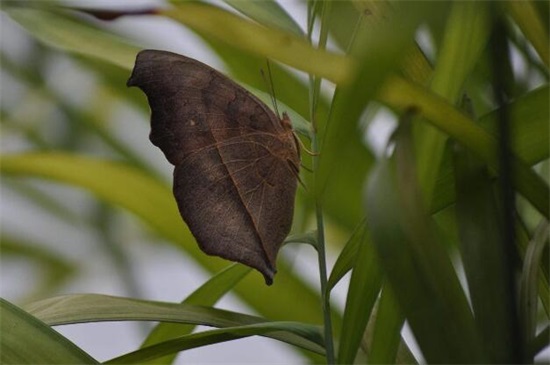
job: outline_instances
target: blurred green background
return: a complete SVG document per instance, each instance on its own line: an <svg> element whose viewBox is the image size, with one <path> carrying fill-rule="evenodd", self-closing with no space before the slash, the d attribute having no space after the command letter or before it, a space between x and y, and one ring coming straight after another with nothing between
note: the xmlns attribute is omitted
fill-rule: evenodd
<svg viewBox="0 0 550 365"><path fill-rule="evenodd" d="M202 254L179 216L170 190L172 167L149 141L149 109L142 93L125 87L137 52L145 48L170 50L203 61L233 78L270 104L269 89L261 75L269 57L279 110L287 110L305 147L319 151L319 155L302 152L304 188L299 187L292 236L296 241L319 240L319 213L322 208L332 305L336 354L338 362L508 362L521 350L527 362L548 360L548 67L548 2L519 3L338 1L332 2L279 1L172 2L82 1L2 1L1 19L1 186L2 206L1 255L2 298L20 305L62 294L90 292L177 303L231 263ZM323 325L317 254L311 246L290 242L280 253L274 286L266 287L260 274L252 272L226 287L230 293L216 306L272 319ZM180 362L250 362L282 363L319 362L321 358L268 339L255 337L184 352ZM151 327L145 323L62 326L62 333L100 361L137 349ZM504 114L509 121L513 189L517 200L511 210L500 200L497 178L504 169L495 151L499 143L498 124ZM505 24L501 36L508 50L498 59L494 32L502 18ZM511 235L500 217L513 213L513 247L500 246ZM495 90L506 91L505 106L499 104ZM510 347L510 341L521 337L522 343Z"/></svg>

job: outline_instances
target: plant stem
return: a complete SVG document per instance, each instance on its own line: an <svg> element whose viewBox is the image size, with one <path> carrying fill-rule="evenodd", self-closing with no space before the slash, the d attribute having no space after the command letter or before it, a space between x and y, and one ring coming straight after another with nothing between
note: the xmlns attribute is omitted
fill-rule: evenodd
<svg viewBox="0 0 550 365"><path fill-rule="evenodd" d="M324 331L326 358L327 364L331 365L335 364L335 358L333 336L330 301L330 294L328 288L324 227L323 213L317 186L314 186L317 230L317 248L320 277L322 307L324 319ZM310 115L313 131L311 141L311 146L313 153L313 183L317 183L315 174L318 170L319 155L320 151L318 140L318 130L316 114L320 97L321 79L313 75L310 75ZM321 12L321 25L318 44L318 48L322 50L326 49L326 45L328 38L328 18L331 8L331 2L311 3L310 1L308 11L308 39L312 44L313 31L313 27L317 12ZM315 5L321 4L321 9L315 9Z"/></svg>
<svg viewBox="0 0 550 365"><path fill-rule="evenodd" d="M508 333L507 342L511 344L509 361L515 363L528 363L533 361L532 357L528 358L526 348L525 339L518 312L516 297L517 290L516 285L516 267L515 260L516 254L515 233L515 191L512 183L514 175L510 142L510 117L507 105L508 100L513 94L514 80L511 65L507 57L510 53L508 49L507 29L502 16L496 12L498 16L493 19L493 32L490 44L492 47L491 58L493 73L492 77L493 97L498 108L497 118L498 136L498 153L500 172L498 177L500 198L502 205L501 227L503 227L503 235L500 250L503 254L503 272L502 279L505 286L502 299L507 299L501 305L507 313L508 322L505 327Z"/></svg>
<svg viewBox="0 0 550 365"><path fill-rule="evenodd" d="M330 300L330 293L328 292L325 242L324 229L324 222L321 204L319 198L316 196L315 201L316 214L317 232L317 248L320 277L322 299L322 307L324 319L324 332L326 356L327 364L331 365L335 363L335 359L333 337L331 313ZM315 132L312 142L312 147L313 153L318 155L318 146L317 135ZM314 154L313 163L314 171L316 171L318 160L318 156Z"/></svg>

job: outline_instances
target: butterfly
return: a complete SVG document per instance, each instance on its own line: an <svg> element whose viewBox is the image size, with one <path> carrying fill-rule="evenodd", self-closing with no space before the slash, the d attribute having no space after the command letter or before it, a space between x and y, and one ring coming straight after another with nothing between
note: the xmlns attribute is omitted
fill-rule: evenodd
<svg viewBox="0 0 550 365"><path fill-rule="evenodd" d="M147 96L151 112L151 142L161 149L168 161L175 166L173 176L173 191L180 213L203 252L247 265L262 273L267 284L271 286L276 270L277 254L291 228L300 164L299 146L286 113L280 118L255 96L221 73L199 61L170 52L155 50L144 50L138 53L133 71L126 85L139 87Z"/></svg>

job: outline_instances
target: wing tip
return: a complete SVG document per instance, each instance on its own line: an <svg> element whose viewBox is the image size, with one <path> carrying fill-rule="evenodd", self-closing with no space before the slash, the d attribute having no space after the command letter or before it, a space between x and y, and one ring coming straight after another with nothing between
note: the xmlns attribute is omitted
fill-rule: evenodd
<svg viewBox="0 0 550 365"><path fill-rule="evenodd" d="M273 283L274 275L276 274L277 270L270 267L267 267L262 270L260 270L260 271L264 277L266 285L271 286Z"/></svg>

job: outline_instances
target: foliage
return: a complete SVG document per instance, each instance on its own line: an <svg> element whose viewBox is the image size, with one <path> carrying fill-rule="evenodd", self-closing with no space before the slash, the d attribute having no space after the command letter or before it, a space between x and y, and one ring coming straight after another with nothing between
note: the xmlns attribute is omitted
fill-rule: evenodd
<svg viewBox="0 0 550 365"><path fill-rule="evenodd" d="M287 343L312 362L343 363L509 363L530 362L549 345L549 198L548 175L549 141L549 8L547 2L461 2L310 1L302 4L308 15L304 23L297 22L288 4L270 1L213 3L172 1L168 8L135 9L126 3L116 9L82 8L76 3L4 1L2 12L26 31L33 45L25 62L17 62L2 48L2 72L25 87L25 93L13 105L1 104L3 137L24 140L23 152L1 154L2 187L70 225L76 216L41 183L80 188L93 196L98 208L85 224L103 240L123 272L127 263L117 250L106 223L125 211L139 218L145 228L214 274L181 304L88 294L51 297L78 269L40 244L27 242L6 227L2 230L2 261L18 256L43 266L49 273L31 302L20 308L2 299L1 363L94 363L91 356L52 329L55 325L105 321L159 321L139 349L112 359L110 363L171 363L179 351L260 334ZM146 100L135 90L126 90L125 83L142 43L138 26L132 39L112 25L139 19L162 18L193 31L224 64L230 75L265 100L270 91L258 72L269 58L279 107L288 110L302 141L312 154L303 153L302 179L305 187L298 192L293 232L287 242L312 244L318 252L321 291L312 288L282 254L274 286L266 288L260 276L244 267L201 254L178 214L166 177L109 124L121 104L148 115ZM79 103L60 95L47 79L47 61L62 54L93 76L95 86L85 102ZM391 111L398 123L382 152L364 141L377 132L370 126L381 110ZM215 309L216 302L229 292L235 293L260 316ZM351 272L343 314L331 308L331 292ZM421 352L410 350L401 332L406 321ZM333 268L327 268L327 246L339 253ZM192 333L197 324L217 329Z"/></svg>

